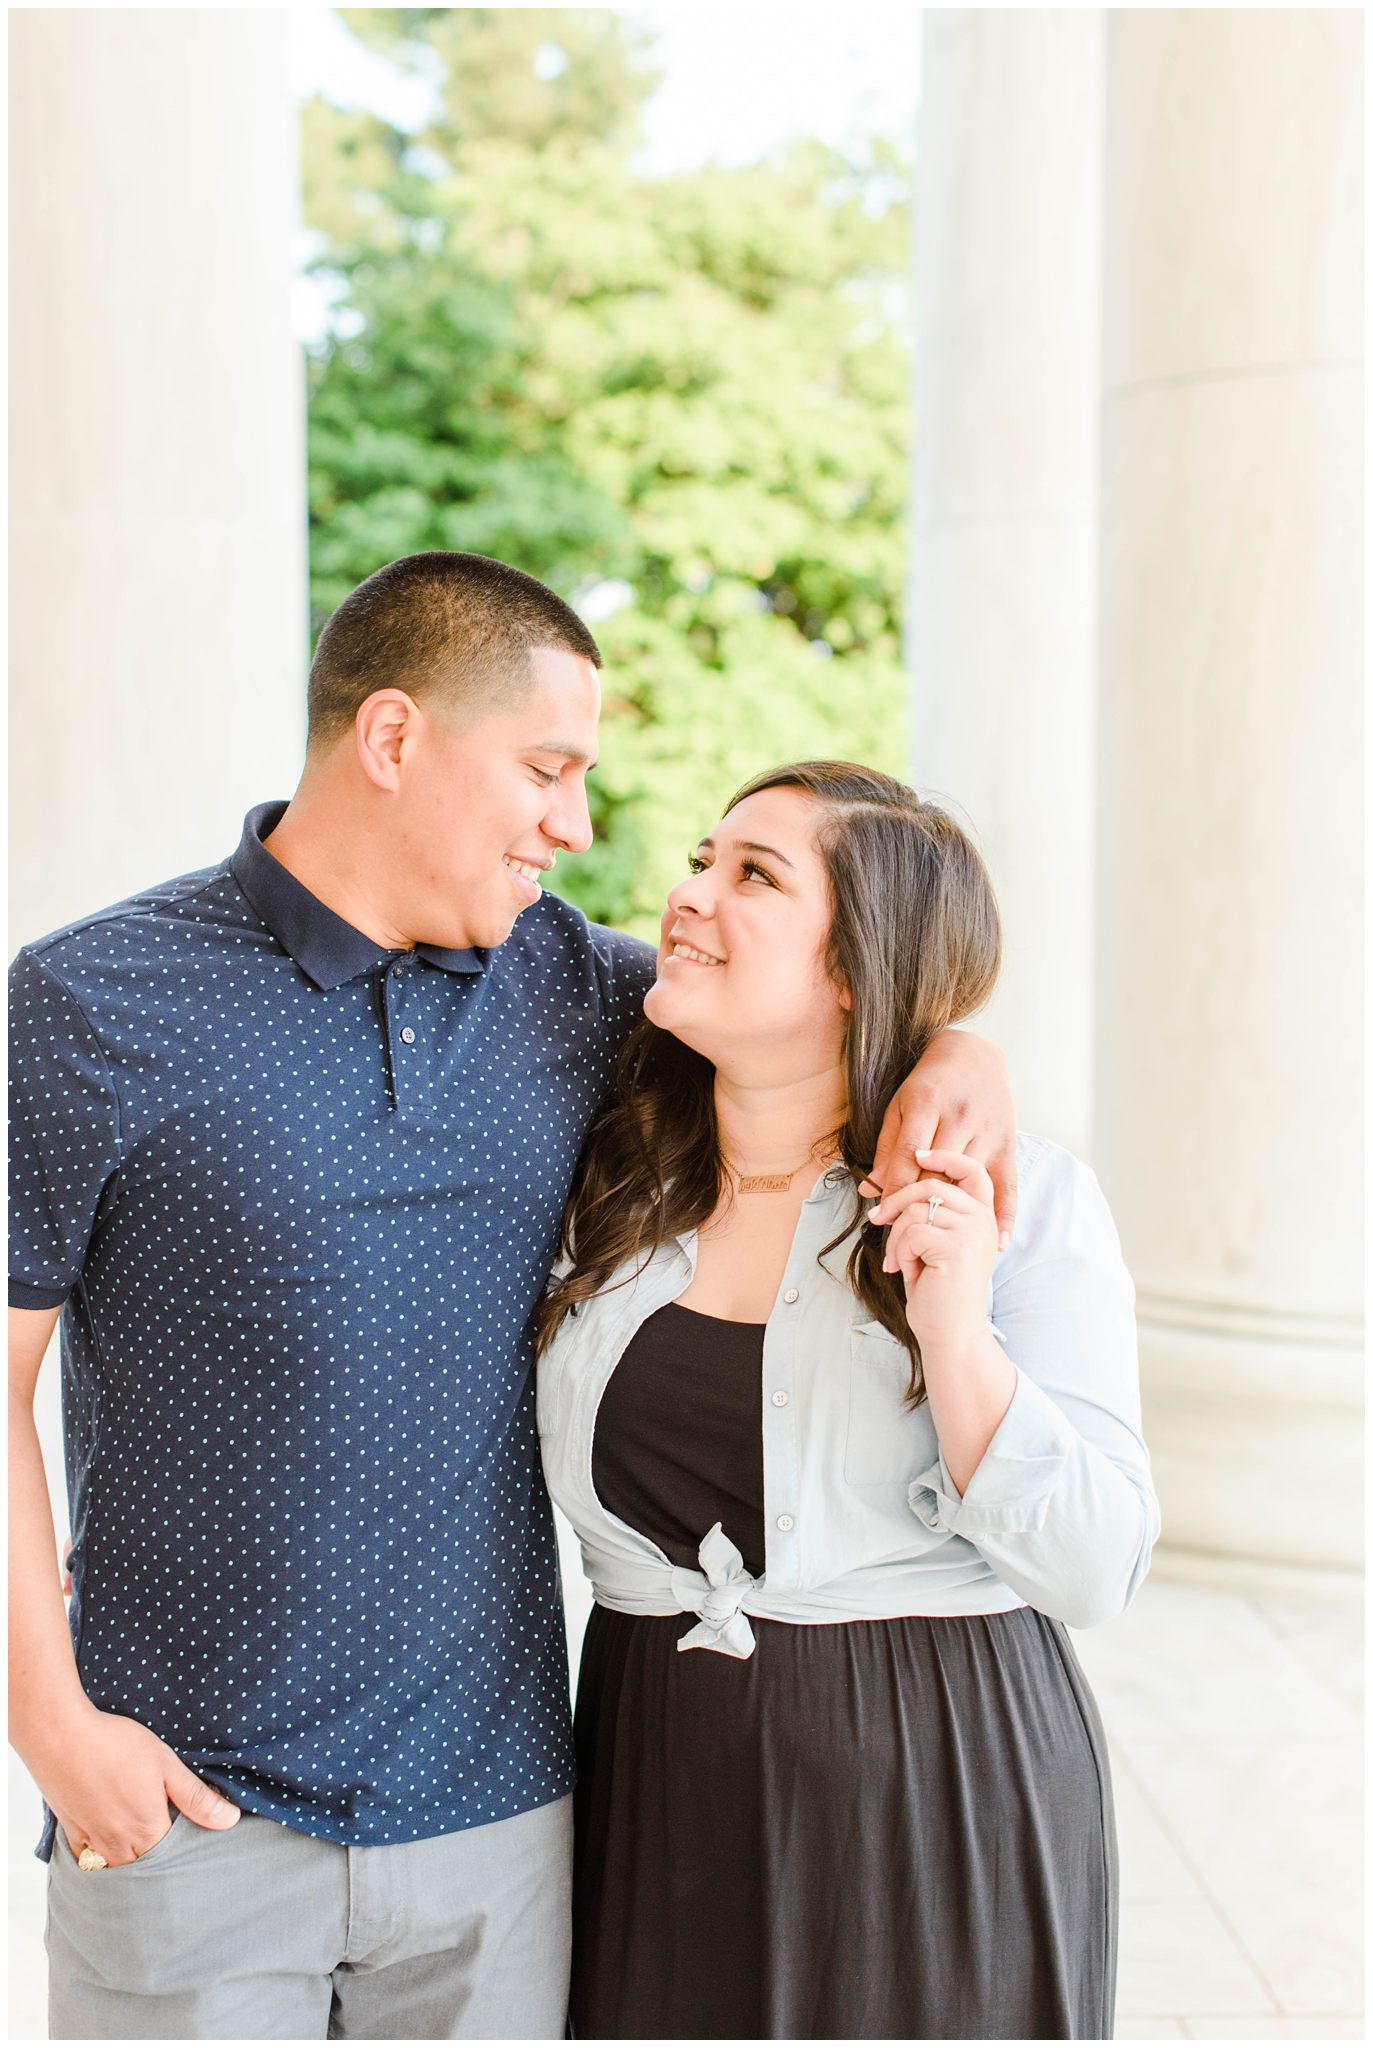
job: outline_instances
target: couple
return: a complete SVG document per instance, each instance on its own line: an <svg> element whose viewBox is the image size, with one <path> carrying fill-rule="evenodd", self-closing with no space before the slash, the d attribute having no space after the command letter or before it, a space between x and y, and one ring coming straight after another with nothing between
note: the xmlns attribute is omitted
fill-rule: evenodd
<svg viewBox="0 0 1373 2048"><path fill-rule="evenodd" d="M997 971L997 914L980 862L950 821L883 776L825 763L762 779L729 808L669 901L660 955L540 892L538 873L591 841L584 782L595 752L600 654L578 617L533 578L479 557L430 553L379 570L328 621L310 675L310 746L295 798L250 812L236 853L23 948L12 969L11 1738L44 1792L54 2038L555 2038L564 2033L573 1906L573 2025L580 2035L1097 2035L1109 2031L1116 1913L1109 1786L1098 1721L1062 1628L1118 1612L1142 1577L1158 1522L1138 1430L1130 1285L1095 1178L1058 1146L1016 1135L995 1048L946 1026L984 1001ZM547 1480L577 1527L598 1596L578 1693L578 1866L572 1874L573 1745L553 1531L535 1440L532 1346ZM64 1616L32 1393L59 1312L73 1596Z"/></svg>

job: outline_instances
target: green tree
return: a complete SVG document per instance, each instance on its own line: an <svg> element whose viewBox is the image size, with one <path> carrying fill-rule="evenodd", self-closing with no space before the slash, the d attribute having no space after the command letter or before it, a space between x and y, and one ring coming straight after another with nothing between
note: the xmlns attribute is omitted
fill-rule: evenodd
<svg viewBox="0 0 1373 2048"><path fill-rule="evenodd" d="M595 626L607 660L602 764L593 781L597 847L558 875L561 886L592 915L653 934L665 890L738 781L786 758L838 753L904 772L905 688L899 649L906 475L906 170L895 147L875 145L861 163L809 144L779 164L651 178L632 167L639 111L654 82L644 45L614 13L567 10L350 10L347 23L388 59L434 80L435 115L415 137L316 99L306 110L307 212L338 294L330 333L311 361L310 454L313 601L317 625L354 583L384 561L421 547L469 548L518 563L577 601L622 582L630 600Z"/></svg>

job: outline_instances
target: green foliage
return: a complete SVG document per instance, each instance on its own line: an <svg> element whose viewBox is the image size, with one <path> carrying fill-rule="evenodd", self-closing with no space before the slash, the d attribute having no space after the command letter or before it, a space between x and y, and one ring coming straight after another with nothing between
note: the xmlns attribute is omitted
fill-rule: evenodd
<svg viewBox="0 0 1373 2048"><path fill-rule="evenodd" d="M737 783L786 759L838 754L904 773L906 692L900 657L907 416L905 169L891 147L858 165L811 144L777 164L651 179L631 165L638 111L654 80L621 16L581 10L350 10L344 18L375 50L436 80L437 113L420 137L316 99L305 111L307 214L338 292L331 333L312 358L309 450L315 628L353 585L385 561L423 547L464 548L513 561L577 601L605 580L628 583L633 600L595 627L607 661L601 765L592 781L598 845L557 875L589 915L654 935L664 892Z"/></svg>

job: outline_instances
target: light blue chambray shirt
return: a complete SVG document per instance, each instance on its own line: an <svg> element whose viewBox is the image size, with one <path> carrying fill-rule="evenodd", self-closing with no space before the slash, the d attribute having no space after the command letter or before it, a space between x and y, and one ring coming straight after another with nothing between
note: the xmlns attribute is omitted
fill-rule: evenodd
<svg viewBox="0 0 1373 2048"><path fill-rule="evenodd" d="M816 1256L855 1213L854 1185L841 1168L821 1175L803 1207L764 1337L762 1372L765 1570L751 1577L727 1528L701 1532L700 1571L675 1567L658 1547L601 1506L591 1481L598 1407L613 1370L641 1323L686 1290L696 1268L696 1233L664 1242L640 1271L565 1318L539 1367L537 1412L548 1491L575 1528L597 1603L626 1613L697 1615L679 1644L747 1658L755 1646L749 1615L801 1625L893 1617L985 1614L1030 1605L1073 1626L1091 1626L1121 1613L1144 1578L1161 1522L1141 1433L1133 1286L1097 1176L1068 1150L1045 1138L1018 1132L1019 1203L1012 1245L998 1257L987 1294L987 1318L1018 1374L1009 1407L961 1496L941 1456L929 1405L907 1408L908 1353L880 1323L868 1319L842 1277L860 1218L823 1261Z"/></svg>

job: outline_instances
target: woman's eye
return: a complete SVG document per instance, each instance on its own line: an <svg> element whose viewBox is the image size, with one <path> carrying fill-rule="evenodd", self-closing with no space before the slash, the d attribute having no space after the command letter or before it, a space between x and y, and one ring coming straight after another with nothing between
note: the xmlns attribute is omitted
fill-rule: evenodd
<svg viewBox="0 0 1373 2048"><path fill-rule="evenodd" d="M740 875L743 880L758 879L776 887L774 879L767 871L752 860L743 860L740 865ZM691 853L687 858L687 864L690 872L694 874L701 873L709 867L710 863L697 855Z"/></svg>

